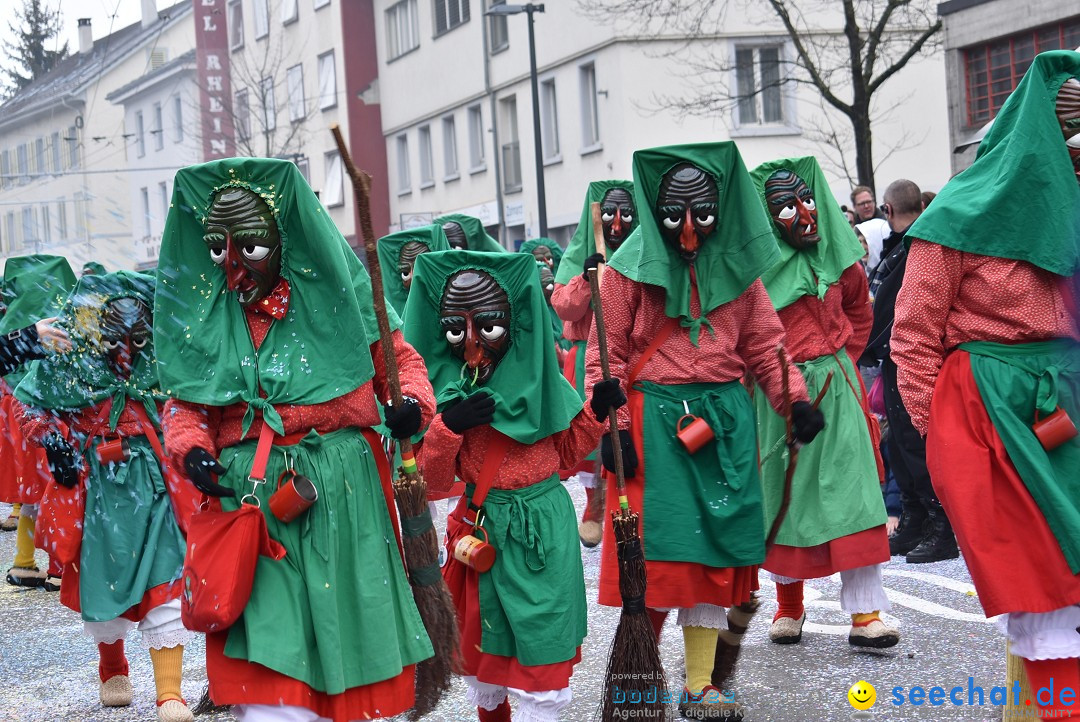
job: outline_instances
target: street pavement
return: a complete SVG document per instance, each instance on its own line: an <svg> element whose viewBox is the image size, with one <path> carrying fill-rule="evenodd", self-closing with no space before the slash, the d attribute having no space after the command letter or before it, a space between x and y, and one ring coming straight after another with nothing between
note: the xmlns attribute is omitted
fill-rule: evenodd
<svg viewBox="0 0 1080 722"><path fill-rule="evenodd" d="M881 720L1000 720L1002 708L990 706L990 688L1005 684L1005 644L994 624L985 620L962 560L910 566L897 557L885 569L885 583L893 606L886 619L899 625L902 641L895 647L880 653L855 650L846 643L849 618L839 610L839 577L806 582L807 621L801 645L771 645L766 632L776 609L775 590L766 573L761 574L761 610L747 632L733 687L736 698L749 708L752 722L796 722L852 719L854 711L847 699L848 688L861 679L876 687L877 699L870 718ZM104 709L99 704L96 648L82 632L78 616L59 605L57 595L38 590L23 590L0 583L0 720L14 722L53 722L59 720L98 722L155 722L154 689L149 657L134 631L126 640L136 701L128 708ZM597 717L609 645L618 619L618 610L595 605L600 549L583 551L589 608L589 634L572 680L573 700L561 719L582 722ZM683 687L682 636L672 617L662 632L661 651L673 693ZM201 636L185 652L183 694L194 704L207 684ZM476 720L475 710L464 701L464 685L458 683L428 720ZM894 688L901 687L904 695L914 686L945 688L946 698L941 706L892 705ZM14 532L0 534L0 570L10 566L14 545ZM969 679L986 694L986 706L967 706ZM224 722L235 719L229 711L198 716L202 722ZM567 485L580 512L585 495L575 480ZM965 704L956 707L946 695L953 686L964 690L954 696ZM10 507L0 503L0 518L7 516Z"/></svg>

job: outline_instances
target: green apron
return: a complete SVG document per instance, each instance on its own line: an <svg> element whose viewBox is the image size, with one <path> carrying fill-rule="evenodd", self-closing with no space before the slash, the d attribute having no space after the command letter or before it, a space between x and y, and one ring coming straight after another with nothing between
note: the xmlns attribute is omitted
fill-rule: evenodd
<svg viewBox="0 0 1080 722"><path fill-rule="evenodd" d="M844 376L856 383L859 377L845 350L841 349L836 355L823 356L797 365L805 380L810 398L815 399L831 370L833 379L819 407L827 422L814 441L800 448L792 486L790 509L778 532L776 543L796 547L811 547L887 523L887 517L879 482L874 451L862 406ZM765 502L765 523L770 528L781 504L788 460L787 447L783 443L773 452L776 445L786 434L786 421L773 410L764 392L759 388L755 394L759 448L763 457L761 471Z"/></svg>
<svg viewBox="0 0 1080 722"><path fill-rule="evenodd" d="M1080 573L1080 438L1075 438L1050 451L1044 449L1032 430L1037 411L1042 419L1061 406L1075 424L1080 425L1080 343L1058 338L1057 340L1009 345L989 342L971 342L960 344L959 349L969 352L972 372L986 410L1024 484L1035 501L1060 545L1073 573Z"/></svg>
<svg viewBox="0 0 1080 722"><path fill-rule="evenodd" d="M175 519L158 460L146 436L127 437L131 456L126 463L100 465L95 452L102 438L96 437L82 458L89 466L80 560L79 591L82 618L86 621L102 622L115 619L140 602L148 590L180 578L184 562L185 542Z"/></svg>
<svg viewBox="0 0 1080 722"><path fill-rule="evenodd" d="M313 430L297 445L272 448L264 483L256 491L271 537L285 545L288 554L280 562L260 555L251 596L240 619L229 629L225 656L255 662L331 695L397 676L404 667L432 656L433 651L416 608L402 564L373 454L383 452L371 449L357 428L344 428L321 436ZM290 523L281 523L270 511L268 502L285 467L286 455L296 472L311 479L319 494L315 504ZM249 440L223 450L220 460L229 470L218 482L237 491L237 497L221 499L224 510L234 510L253 485L247 481L258 442Z"/></svg>
<svg viewBox="0 0 1080 722"><path fill-rule="evenodd" d="M757 465L753 410L750 397L739 381L672 385L638 382L634 388L643 392L643 448L645 465L643 536L647 561L692 562L715 568L747 566L765 561L762 491ZM691 414L704 418L717 437L691 456L676 436L677 421L686 413L684 401Z"/></svg>
<svg viewBox="0 0 1080 722"><path fill-rule="evenodd" d="M478 576L478 590L482 622L481 645L485 653L516 658L525 666L561 663L573 658L587 633L585 587L574 506L557 474L544 481L518 490L491 489L484 502L482 527L488 532L490 542L496 549L496 560L491 570Z"/></svg>

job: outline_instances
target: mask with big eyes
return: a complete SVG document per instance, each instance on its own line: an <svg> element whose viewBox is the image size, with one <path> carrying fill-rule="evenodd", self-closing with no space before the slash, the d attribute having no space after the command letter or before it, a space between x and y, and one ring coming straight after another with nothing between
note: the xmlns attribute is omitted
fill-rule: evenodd
<svg viewBox="0 0 1080 722"><path fill-rule="evenodd" d="M554 259L551 251L549 247L545 245L539 245L534 247L531 252L537 262L545 264L549 268L553 268L554 264Z"/></svg>
<svg viewBox="0 0 1080 722"><path fill-rule="evenodd" d="M812 248L820 242L817 224L817 211L812 192L802 178L788 169L780 169L773 173L765 183L764 192L769 211L782 239L789 245L797 250Z"/></svg>
<svg viewBox="0 0 1080 722"><path fill-rule="evenodd" d="M152 315L148 305L136 298L120 298L106 304L103 311L101 325L101 344L110 370L117 379L124 380L129 378L140 354L148 354L152 333Z"/></svg>
<svg viewBox="0 0 1080 722"><path fill-rule="evenodd" d="M546 300L550 304L551 297L554 289L554 277L550 268L542 264L538 264L541 286Z"/></svg>
<svg viewBox="0 0 1080 722"><path fill-rule="evenodd" d="M466 236L464 231L460 224L451 221L443 225L443 229L449 244L452 249L461 250L468 250L468 245Z"/></svg>
<svg viewBox="0 0 1080 722"><path fill-rule="evenodd" d="M1075 78L1070 78L1062 86L1056 98L1055 111L1063 133L1068 153L1079 183L1080 181L1080 82Z"/></svg>
<svg viewBox="0 0 1080 722"><path fill-rule="evenodd" d="M410 290L413 277L413 269L417 257L423 253L429 252L430 249L424 244L418 241L407 241L402 247L399 253L398 266L398 270L404 287L406 291Z"/></svg>
<svg viewBox="0 0 1080 722"><path fill-rule="evenodd" d="M475 377L477 384L484 384L489 380L509 347L511 313L508 295L490 274L470 269L457 272L448 280L440 307L440 327L455 357L463 360L471 377Z"/></svg>
<svg viewBox="0 0 1080 722"><path fill-rule="evenodd" d="M212 261L224 270L228 290L236 293L241 306L247 307L267 296L280 281L281 258L281 239L276 223L268 206L257 194L245 188L226 188L215 197L206 220L204 239Z"/></svg>
<svg viewBox="0 0 1080 722"><path fill-rule="evenodd" d="M629 192L621 188L613 188L606 192L601 202L601 219L605 243L612 251L616 250L630 233L635 214L633 200Z"/></svg>
<svg viewBox="0 0 1080 722"><path fill-rule="evenodd" d="M717 227L718 193L717 184L712 175L690 163L680 163L668 171L662 178L658 195L656 212L660 220L660 230L663 237L680 255L686 262L694 262L701 246Z"/></svg>

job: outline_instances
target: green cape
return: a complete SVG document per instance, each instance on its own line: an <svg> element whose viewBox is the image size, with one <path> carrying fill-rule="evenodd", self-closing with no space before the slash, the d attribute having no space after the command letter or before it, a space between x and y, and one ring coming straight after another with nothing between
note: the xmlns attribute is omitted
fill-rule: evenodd
<svg viewBox="0 0 1080 722"><path fill-rule="evenodd" d="M257 158L230 158L187 167L177 172L172 201L162 240L155 306L155 334L160 383L170 396L191 402L214 406L248 403L242 429L245 435L258 409L278 434L284 431L274 404L311 405L326 402L357 389L375 375L368 345L378 338L368 274L294 164L284 160ZM274 214L282 241L281 275L290 285L290 302L285 318L273 324L258 352L254 350L245 315L234 294L227 292L225 274L211 259L203 239L203 221L215 192L224 187L246 187L261 195ZM392 328L401 326L397 315L389 308Z"/></svg>
<svg viewBox="0 0 1080 722"><path fill-rule="evenodd" d="M1002 107L978 149L975 163L950 181L907 232L906 239L918 238L962 251L989 256L1026 261L1060 276L1073 276L1080 266L1080 189L1054 109L1058 91L1069 77L1080 77L1080 53L1073 51L1051 51L1038 55L1019 84Z"/></svg>
<svg viewBox="0 0 1080 722"><path fill-rule="evenodd" d="M633 161L636 211L642 223L609 260L610 266L634 281L661 287L666 290L665 315L681 320L682 325L690 329L690 337L695 346L702 325L712 331L705 316L719 306L735 299L780 258L770 218L764 209L735 144L726 141L648 149L634 152ZM701 247L695 265L702 310L700 319L690 317L690 267L662 237L655 209L662 178L671 168L682 162L690 162L713 175L718 185L719 207L717 226Z"/></svg>
<svg viewBox="0 0 1080 722"><path fill-rule="evenodd" d="M149 275L128 270L103 275L91 274L82 277L60 311L59 325L69 332L73 345L73 350L33 362L28 373L15 390L15 397L25 404L45 410L75 411L112 398L113 404L109 420L109 430L114 430L128 398L142 403L150 418L157 422L156 401L165 399L159 388L152 340L137 357L131 378L119 380L109 368L106 353L101 344L101 326L105 304L120 298L136 298L153 308L155 279Z"/></svg>
<svg viewBox="0 0 1080 722"><path fill-rule="evenodd" d="M541 237L524 241L519 249L519 252L531 254L534 249L539 246L545 246L549 248L553 258L553 275L557 274L560 267L561 260L563 256L563 250L556 241L548 238Z"/></svg>
<svg viewBox="0 0 1080 722"><path fill-rule="evenodd" d="M601 202L608 191L614 188L621 188L629 192L631 197L635 197L633 183L625 180L592 181L588 187L581 216L574 235L567 246L555 275L556 283L566 285L576 276L583 273L585 259L595 252L591 206L592 202ZM637 228L640 216L640 210L634 214L631 232Z"/></svg>
<svg viewBox="0 0 1080 722"><path fill-rule="evenodd" d="M104 266L98 262L91 261L84 264L82 268L82 274L96 274L103 275L107 272Z"/></svg>
<svg viewBox="0 0 1080 722"><path fill-rule="evenodd" d="M776 225L772 224L775 239L779 247L780 261L761 276L775 309L782 309L804 296L812 295L822 299L830 286L837 282L845 270L862 258L865 252L832 194L816 158L806 156L796 158L775 160L760 165L751 172L763 209L769 214L764 191L765 183L774 172L781 169L791 170L805 181L813 194L817 212L818 230L821 239L815 248L798 251L782 240Z"/></svg>
<svg viewBox="0 0 1080 722"><path fill-rule="evenodd" d="M450 403L483 389L492 394L496 404L492 427L520 443L529 445L567 428L582 408L581 398L561 373L552 339L550 319L540 284L535 261L520 254L494 254L471 251L451 251L420 255L414 268L414 279L405 314L405 338L424 358L440 411ZM490 274L507 293L511 305L510 346L486 384L477 387L463 372L463 363L453 355L439 324L441 302L449 277L462 269L475 269Z"/></svg>
<svg viewBox="0 0 1080 722"><path fill-rule="evenodd" d="M8 258L5 263L4 280L4 297L8 308L0 323L0 334L5 334L28 326L44 318L55 316L76 284L76 278L65 257L46 255L29 255Z"/></svg>
<svg viewBox="0 0 1080 722"><path fill-rule="evenodd" d="M481 221L476 217L456 213L452 213L434 219L433 223L441 225L451 222L456 222L461 226L465 234L470 251L498 252L503 253L508 251L495 239L488 235Z"/></svg>
<svg viewBox="0 0 1080 722"><path fill-rule="evenodd" d="M433 224L399 231L378 239L377 248L382 275L384 291L387 300L399 315L403 314L408 295L408 291L404 287L398 268L400 251L405 244L411 241L420 242L431 251L451 250L441 225Z"/></svg>

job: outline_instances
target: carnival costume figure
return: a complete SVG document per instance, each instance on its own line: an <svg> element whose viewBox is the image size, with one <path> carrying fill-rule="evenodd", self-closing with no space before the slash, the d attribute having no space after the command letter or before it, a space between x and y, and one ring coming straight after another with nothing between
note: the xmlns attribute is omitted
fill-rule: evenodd
<svg viewBox="0 0 1080 722"><path fill-rule="evenodd" d="M434 223L442 226L450 246L453 250L468 250L503 253L507 250L495 239L488 235L480 219L463 214L452 213L434 219Z"/></svg>

